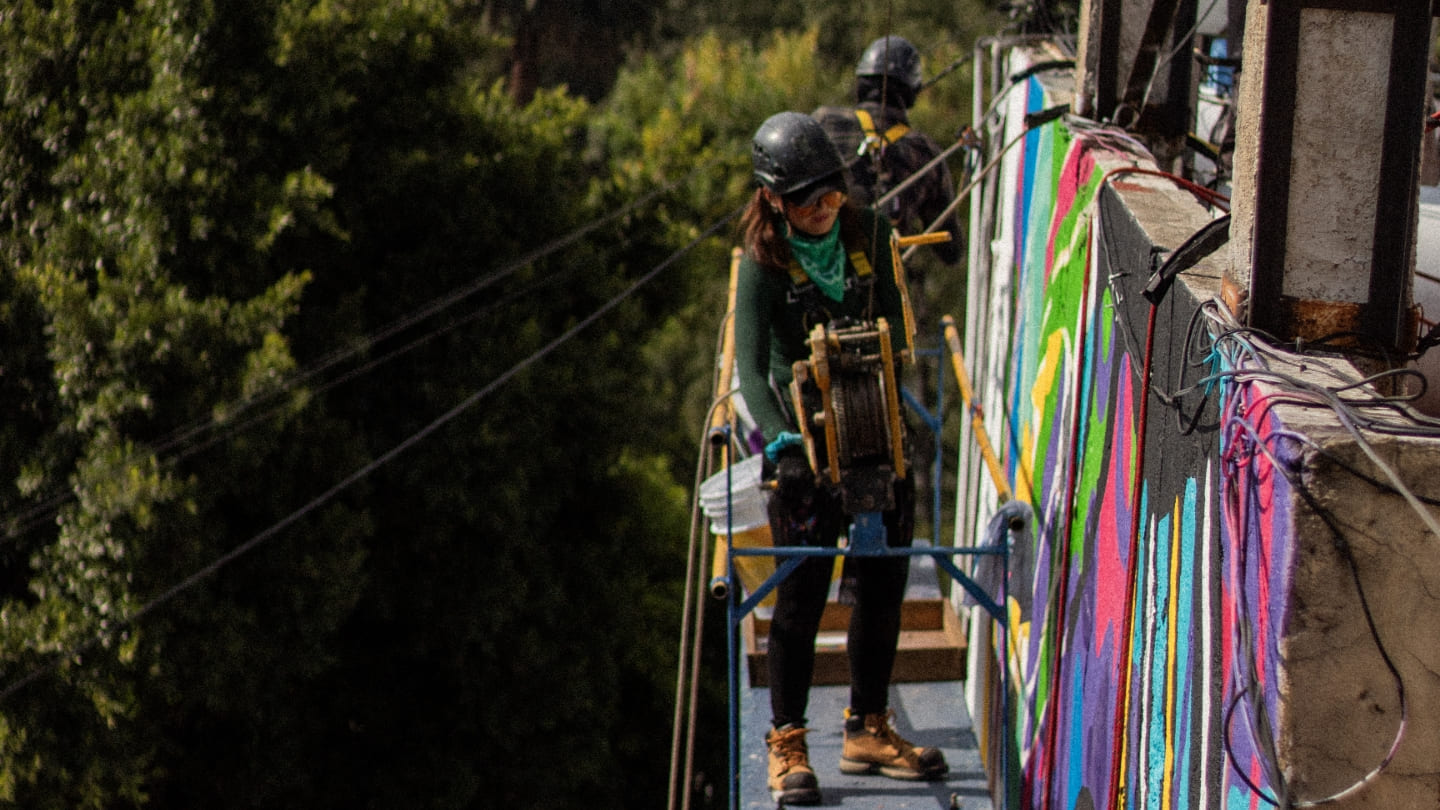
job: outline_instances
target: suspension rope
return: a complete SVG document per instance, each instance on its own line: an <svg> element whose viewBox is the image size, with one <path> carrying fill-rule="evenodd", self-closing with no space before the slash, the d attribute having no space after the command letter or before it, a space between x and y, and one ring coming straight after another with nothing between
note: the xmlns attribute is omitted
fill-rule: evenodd
<svg viewBox="0 0 1440 810"><path fill-rule="evenodd" d="M698 455L692 487L691 520L685 578L680 641L678 646L675 708L673 714L669 789L667 810L675 810L678 792L684 784L682 810L688 810L690 803L689 787L693 779L694 733L696 723L699 675L698 668L705 611L695 609L705 598L705 581L702 568L709 549L709 532L702 532L703 521L699 501L700 486L711 466L703 449ZM700 440L701 448L708 448L711 421L720 408L729 402L736 389L730 389L713 401L707 412ZM682 723L682 715L687 714L685 696L689 689L688 720ZM683 779L678 778L683 758ZM682 744L682 728L686 738Z"/></svg>

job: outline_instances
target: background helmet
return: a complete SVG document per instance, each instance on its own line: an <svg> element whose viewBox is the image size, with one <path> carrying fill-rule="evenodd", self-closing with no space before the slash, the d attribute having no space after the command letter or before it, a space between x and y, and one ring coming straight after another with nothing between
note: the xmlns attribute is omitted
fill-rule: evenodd
<svg viewBox="0 0 1440 810"><path fill-rule="evenodd" d="M891 82L898 82L913 93L918 92L923 83L920 54L908 40L895 34L874 40L863 53L854 72L857 77L871 76L888 78Z"/></svg>
<svg viewBox="0 0 1440 810"><path fill-rule="evenodd" d="M782 112L773 115L761 124L752 139L752 162L756 181L766 188L788 199L797 195L808 197L798 201L805 205L811 196L828 189L845 190L844 167L840 154L819 122L807 114L796 112Z"/></svg>

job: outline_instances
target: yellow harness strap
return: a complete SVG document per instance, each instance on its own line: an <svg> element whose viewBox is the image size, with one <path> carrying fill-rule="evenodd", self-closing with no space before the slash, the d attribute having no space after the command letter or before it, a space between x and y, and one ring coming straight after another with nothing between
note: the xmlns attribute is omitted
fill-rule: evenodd
<svg viewBox="0 0 1440 810"><path fill-rule="evenodd" d="M848 257L855 268L857 276L863 279L873 274L873 268L863 249L858 248L847 252ZM789 264L789 272L793 285L797 288L813 283L797 260L792 257Z"/></svg>
<svg viewBox="0 0 1440 810"><path fill-rule="evenodd" d="M857 276L863 279L869 276L873 273L873 269L863 249L857 249L847 253L857 272Z"/></svg>
<svg viewBox="0 0 1440 810"><path fill-rule="evenodd" d="M864 280L874 274L873 268L864 249L864 241L862 236L850 233L842 226L841 239L845 244L848 258L856 270L857 277ZM813 283L796 258L792 255L788 269L793 285L797 290L805 285Z"/></svg>
<svg viewBox="0 0 1440 810"><path fill-rule="evenodd" d="M886 130L882 135L877 133L873 117L864 109L855 109L854 113L865 134L865 147L874 148L881 145L893 144L909 132L910 128L904 123L896 123Z"/></svg>

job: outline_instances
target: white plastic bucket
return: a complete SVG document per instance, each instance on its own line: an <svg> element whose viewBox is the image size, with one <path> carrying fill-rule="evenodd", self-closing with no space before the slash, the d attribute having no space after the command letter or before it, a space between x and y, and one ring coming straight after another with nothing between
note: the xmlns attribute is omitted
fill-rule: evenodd
<svg viewBox="0 0 1440 810"><path fill-rule="evenodd" d="M761 472L762 456L754 455L713 475L701 484L699 498L702 509L711 522L711 532L717 534L738 533L768 525L767 507L769 492L761 487Z"/></svg>

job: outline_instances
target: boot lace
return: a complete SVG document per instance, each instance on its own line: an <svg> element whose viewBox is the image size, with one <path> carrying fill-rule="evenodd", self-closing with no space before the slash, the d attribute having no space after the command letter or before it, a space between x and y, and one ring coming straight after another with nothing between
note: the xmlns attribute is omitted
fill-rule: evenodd
<svg viewBox="0 0 1440 810"><path fill-rule="evenodd" d="M808 751L805 741L805 736L808 730L804 728L796 728L791 730L773 732L770 741L771 750L783 763L786 770L799 766L808 767Z"/></svg>
<svg viewBox="0 0 1440 810"><path fill-rule="evenodd" d="M894 713L893 709L889 709L884 715L876 715L876 725L871 730L874 735L883 739L896 748L901 756L908 757L914 749L914 745L905 739L894 730L890 722Z"/></svg>

